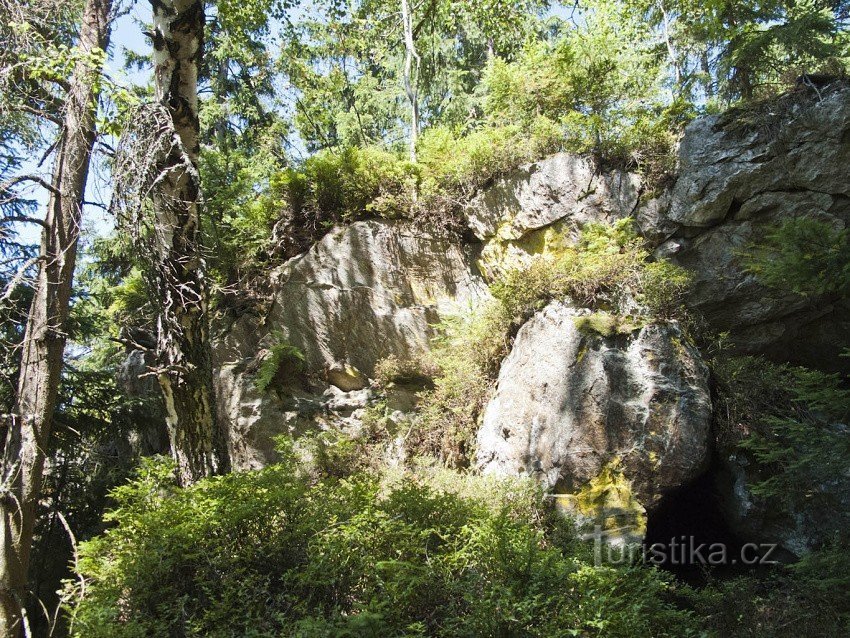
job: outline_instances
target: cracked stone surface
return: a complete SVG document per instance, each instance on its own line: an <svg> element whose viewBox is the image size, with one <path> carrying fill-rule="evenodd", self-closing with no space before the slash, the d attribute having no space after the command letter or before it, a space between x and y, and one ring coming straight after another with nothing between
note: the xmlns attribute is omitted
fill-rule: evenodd
<svg viewBox="0 0 850 638"><path fill-rule="evenodd" d="M747 133L730 131L719 117L699 118L688 127L679 148L680 174L669 195L669 207L642 227L649 236L666 236L656 251L694 274L694 287L687 303L704 316L716 331L729 331L732 343L744 354L766 354L779 360L830 370L848 369L834 344L850 338L850 312L846 303L830 297L805 298L764 287L744 267L752 245L785 219L808 216L842 229L850 222L850 90L844 89L801 107L772 134L757 130Z"/></svg>
<svg viewBox="0 0 850 638"><path fill-rule="evenodd" d="M636 174L617 170L607 172L599 170L593 161L587 157L566 153L560 153L524 166L496 182L474 199L467 212L470 227L478 239L487 240L499 234L502 239L519 239L530 232L547 226L556 221L568 219L575 228L589 221L612 222L633 214L637 206L642 179Z"/></svg>
<svg viewBox="0 0 850 638"><path fill-rule="evenodd" d="M444 314L472 307L489 294L472 261L470 249L429 234L409 224L379 220L357 222L331 231L308 251L292 259L271 274L275 297L265 317L243 315L223 333L215 349L220 417L226 421L238 460L248 467L274 457L273 435L303 428L315 421L310 408L306 420L287 398L307 391L321 410L339 416L338 405L330 405L322 397L327 390L355 392L366 387L378 361L391 355L403 361L419 361L428 352L435 325ZM253 386L258 356L282 339L303 353L306 380L292 388L284 386L294 380L278 379L266 393L259 393Z"/></svg>
<svg viewBox="0 0 850 638"><path fill-rule="evenodd" d="M575 492L598 476L604 467L615 464L631 484L644 507L651 508L664 492L696 477L707 466L711 417L708 371L696 349L685 341L675 323L652 324L630 334L608 337L580 332L574 320L587 312L556 301L537 314L520 329L513 348L501 367L495 393L486 407L478 437L478 466L486 473L533 476L556 494Z"/></svg>

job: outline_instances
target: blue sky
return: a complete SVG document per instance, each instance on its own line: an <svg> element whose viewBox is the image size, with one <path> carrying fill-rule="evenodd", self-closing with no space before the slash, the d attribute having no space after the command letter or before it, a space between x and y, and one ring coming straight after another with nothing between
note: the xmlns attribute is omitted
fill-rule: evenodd
<svg viewBox="0 0 850 638"><path fill-rule="evenodd" d="M151 45L142 33L143 29L141 25L149 23L151 16L149 2L135 1L130 12L117 20L113 28L112 41L109 59L107 63L107 73L119 84L142 84L148 81L150 70L128 72L124 70L125 49L144 54ZM84 211L84 227L86 236L99 235L112 229L112 221L100 207L88 205ZM108 205L109 195L107 176L103 174L103 167L93 167L87 189L86 200ZM50 159L39 168L37 164L40 158L39 154L23 165L21 172L25 174L39 174L49 179L51 167ZM28 243L40 243L40 227L30 224L17 225L19 240ZM38 217L42 217L47 203L47 192L39 188L32 191L32 198L37 201L39 206Z"/></svg>

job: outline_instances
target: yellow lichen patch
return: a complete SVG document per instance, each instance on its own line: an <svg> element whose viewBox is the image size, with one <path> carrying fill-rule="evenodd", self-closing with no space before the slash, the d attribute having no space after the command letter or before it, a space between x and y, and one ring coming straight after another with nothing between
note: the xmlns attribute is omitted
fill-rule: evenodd
<svg viewBox="0 0 850 638"><path fill-rule="evenodd" d="M650 450L648 453L648 459L652 465L653 468L656 469L660 466L660 458L657 452ZM656 436L656 432L651 432L650 435L652 436Z"/></svg>
<svg viewBox="0 0 850 638"><path fill-rule="evenodd" d="M409 282L411 291L414 301L418 305L436 305L439 295L432 281L422 280L415 278L411 278Z"/></svg>
<svg viewBox="0 0 850 638"><path fill-rule="evenodd" d="M478 261L479 268L490 281L511 270L516 270L528 266L534 257L545 257L556 258L563 253L564 246L569 242L564 222L558 222L544 228L533 230L522 235L514 228L510 220L499 226L494 237L485 244Z"/></svg>
<svg viewBox="0 0 850 638"><path fill-rule="evenodd" d="M345 392L362 389L368 385L368 380L366 376L356 368L347 363L332 367L327 370L327 381Z"/></svg>
<svg viewBox="0 0 850 638"><path fill-rule="evenodd" d="M576 519L576 523L582 531L591 531L598 525L609 542L639 542L645 534L647 517L645 507L635 497L631 482L620 469L620 459L616 457L604 466L598 475L586 484L577 492L570 494L554 494L556 507L563 513Z"/></svg>
<svg viewBox="0 0 850 638"><path fill-rule="evenodd" d="M641 322L629 317L623 316L602 311L586 315L580 316L573 319L577 329L584 334L589 335L598 335L604 337L611 337L617 335L628 335L641 328Z"/></svg>

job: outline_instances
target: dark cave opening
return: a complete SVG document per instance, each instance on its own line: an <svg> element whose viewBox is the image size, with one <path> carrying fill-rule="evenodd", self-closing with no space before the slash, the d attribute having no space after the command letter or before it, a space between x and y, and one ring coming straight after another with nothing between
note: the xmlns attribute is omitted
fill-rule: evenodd
<svg viewBox="0 0 850 638"><path fill-rule="evenodd" d="M759 546L749 543L735 533L729 525L722 511L717 485L715 469L711 468L695 480L664 495L660 503L648 514L647 527L644 545L644 557L647 562L672 573L682 581L695 585L703 584L711 578L732 576L750 571L758 567L763 552Z"/></svg>

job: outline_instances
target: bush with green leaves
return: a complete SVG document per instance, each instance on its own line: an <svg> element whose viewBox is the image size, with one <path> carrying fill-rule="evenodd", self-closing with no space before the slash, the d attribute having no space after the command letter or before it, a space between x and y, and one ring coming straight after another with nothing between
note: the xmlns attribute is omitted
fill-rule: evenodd
<svg viewBox="0 0 850 638"><path fill-rule="evenodd" d="M745 258L745 264L750 271L766 284L774 288L791 291L804 296L822 294L836 293L846 296L850 293L850 231L813 217L801 217L787 220L768 230L760 241L750 247Z"/></svg>
<svg viewBox="0 0 850 638"><path fill-rule="evenodd" d="M562 138L561 145L567 150L580 153L591 153L606 162L639 169L655 181L675 170L674 151L677 131L694 115L692 106L680 100L670 100L663 89L657 51L645 44L651 39L643 23L630 19L625 5L591 2L583 14L584 25L567 31L554 42L531 41L511 63L498 58L491 61L483 77L485 92L485 113L489 120L501 124L527 124L543 117L560 126Z"/></svg>
<svg viewBox="0 0 850 638"><path fill-rule="evenodd" d="M715 580L698 589L683 588L679 590L681 606L692 611L700 620L706 636L721 638L797 638L801 636L817 636L821 638L843 638L850 633L850 564L847 545L832 544L803 557L798 563L773 567L768 571L722 580Z"/></svg>
<svg viewBox="0 0 850 638"><path fill-rule="evenodd" d="M672 585L652 568L591 567L587 550L569 536L569 521L553 518L537 490L528 483L499 481L434 471L378 477L362 475L306 481L291 461L262 470L207 479L183 490L173 486L168 464L146 462L135 480L113 492L119 506L107 516L112 528L80 547L79 578L67 584L66 597L71 607L72 635L96 638L199 636L544 636L696 636L695 620L687 613L678 611L667 601Z"/></svg>
<svg viewBox="0 0 850 638"><path fill-rule="evenodd" d="M753 460L751 492L773 512L789 512L817 523L821 536L828 537L832 534L846 537L846 526L850 521L846 511L845 495L850 493L850 483L846 471L850 464L850 432L846 425L850 417L850 392L841 376L802 368L776 364L754 357L719 357L712 362L717 386L717 437L723 449L744 451Z"/></svg>
<svg viewBox="0 0 850 638"><path fill-rule="evenodd" d="M271 176L269 192L245 212L246 233L264 231L268 242L271 236L271 220L284 219L286 240L291 244L282 251L286 257L305 249L334 225L370 217L415 219L439 229L462 232L462 205L491 179L522 164L539 158L560 148L562 130L542 117L529 127L512 126L486 126L463 135L444 127L434 127L424 131L419 144L419 162L413 165L401 152L370 146L320 151L301 164ZM241 232L240 223L234 223L237 232ZM256 245L250 235L248 245Z"/></svg>

